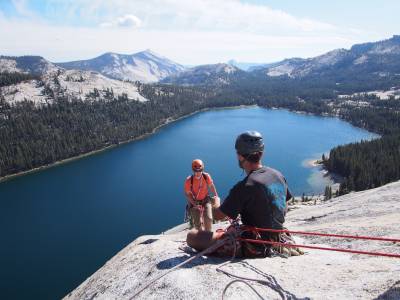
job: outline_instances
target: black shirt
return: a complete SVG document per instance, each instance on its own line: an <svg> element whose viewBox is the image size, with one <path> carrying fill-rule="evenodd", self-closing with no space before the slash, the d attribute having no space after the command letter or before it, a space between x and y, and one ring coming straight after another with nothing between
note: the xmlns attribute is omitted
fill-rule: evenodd
<svg viewBox="0 0 400 300"><path fill-rule="evenodd" d="M220 207L221 211L230 218L235 219L240 213L242 222L245 225L265 228L282 229L285 218L286 210L286 201L292 197L288 189L286 180L280 172L274 169L265 166L252 172L243 180L239 182L231 189L229 194Z"/></svg>

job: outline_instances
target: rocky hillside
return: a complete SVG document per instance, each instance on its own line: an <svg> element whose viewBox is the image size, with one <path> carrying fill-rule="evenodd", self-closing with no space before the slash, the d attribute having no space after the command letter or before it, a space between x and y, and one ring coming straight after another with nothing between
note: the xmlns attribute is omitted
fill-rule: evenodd
<svg viewBox="0 0 400 300"><path fill-rule="evenodd" d="M285 258L280 256L270 258L237 260L222 267L234 274L268 281L275 291L266 285L250 283L261 295L267 299L400 299L400 259L368 256L317 250L307 250L303 256ZM182 226L160 235L144 236L138 238L109 261L99 270L68 295L64 299L129 299L143 286L151 280L192 256L185 245L186 230ZM314 205L296 205L289 211L287 225L291 230L315 231L342 234L352 234L400 238L399 226L400 214L400 182L395 182L376 189L350 194ZM225 286L234 279L215 270L228 260L212 257L202 257L172 272L141 293L136 299L216 299L220 298ZM307 238L303 237L296 238L297 243L306 244L395 253L400 254L400 243L361 241L317 237ZM227 290L227 299L259 299L249 287L240 283L236 283ZM219 223L218 227L226 225Z"/></svg>
<svg viewBox="0 0 400 300"><path fill-rule="evenodd" d="M37 105L52 103L60 96L65 96L68 98L75 98L83 100L90 100L107 99L126 95L128 99L142 101L146 101L145 97L139 94L137 87L134 83L111 79L97 72L76 70L67 70L61 67L55 65L42 57L34 56L12 57L6 57L4 56L0 58L0 75L12 77L21 74L32 74L36 79L24 80L2 86L0 84L0 93L6 102L11 103L21 102L26 100L32 101Z"/></svg>
<svg viewBox="0 0 400 300"><path fill-rule="evenodd" d="M169 83L181 85L207 85L222 86L227 85L237 80L240 80L241 77L246 75L246 72L230 64L221 63L217 64L203 65L188 69L179 73L175 75L170 76L166 78L161 82L165 83Z"/></svg>
<svg viewBox="0 0 400 300"><path fill-rule="evenodd" d="M263 63L258 63L246 62L236 61L235 59L231 59L226 63L245 71L250 71L254 69L256 69L266 65Z"/></svg>
<svg viewBox="0 0 400 300"><path fill-rule="evenodd" d="M57 63L57 65L66 69L73 69L99 72L105 76L115 79L146 82L156 82L166 77L177 73L184 70L183 66L157 54L150 50L147 50L130 55L126 55L114 53L106 53L93 59L60 63Z"/></svg>
<svg viewBox="0 0 400 300"><path fill-rule="evenodd" d="M58 68L52 63L48 61L44 58L40 56L22 56L18 57L10 56L0 56L0 73L8 72L9 73L14 72L35 74L36 75L41 75L45 73L55 72Z"/></svg>
<svg viewBox="0 0 400 300"><path fill-rule="evenodd" d="M308 76L333 75L362 72L375 73L380 76L387 76L396 74L400 72L400 36L395 35L391 39L375 42L354 45L349 50L345 49L337 49L316 57L307 59L295 58L287 59L277 63L268 65L264 67L259 67L256 69L270 77L286 75L293 78L300 78Z"/></svg>
<svg viewBox="0 0 400 300"><path fill-rule="evenodd" d="M332 93L351 90L356 91L365 91L380 90L387 91L391 88L400 86L400 36L395 35L390 39L369 43L355 45L348 49L336 49L316 57L310 58L289 58L279 62L255 66L248 66L247 72L239 69L234 64L219 64L198 66L165 78L162 82L183 85L229 86L242 90L250 87L263 88L272 86L272 90L295 88L300 86L300 90L318 84L318 88L328 88Z"/></svg>

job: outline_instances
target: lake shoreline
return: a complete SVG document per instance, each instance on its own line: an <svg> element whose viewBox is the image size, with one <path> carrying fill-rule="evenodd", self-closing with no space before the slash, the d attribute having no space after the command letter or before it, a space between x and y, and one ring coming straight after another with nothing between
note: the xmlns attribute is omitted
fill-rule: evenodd
<svg viewBox="0 0 400 300"><path fill-rule="evenodd" d="M0 183L8 181L20 177L42 171L65 164L88 157L94 155L111 150L119 146L133 142L141 140L145 138L149 137L154 134L160 129L165 126L192 116L196 114L208 111L215 110L235 109L240 108L246 108L257 107L257 105L238 105L234 106L215 108L207 108L195 111L189 114L176 118L168 118L164 120L161 124L157 126L150 132L128 140L120 142L119 143L103 147L99 149L84 153L79 155L64 159L56 161L53 163L37 167L24 171L0 177Z"/></svg>
<svg viewBox="0 0 400 300"><path fill-rule="evenodd" d="M309 158L320 158L323 153L337 145L368 138L371 134L338 119L303 116L284 109L274 110L256 106L240 108L214 108L207 112L203 112L158 130L156 134L135 143L123 145L115 150L74 162L57 168L8 181L0 185L0 197L7 201L2 201L2 218L5 224L17 225L7 227L6 237L10 237L10 242L5 241L6 246L16 244L14 254L22 261L31 261L27 272L34 275L22 284L24 274L17 274L17 284L12 283L12 289L22 294L51 295L55 298L60 298L90 275L137 236L167 231L182 222L186 202L182 193L182 183L191 171L190 164L194 157L202 158L214 179L221 198L225 198L234 183L243 179L244 173L238 167L233 144L237 134L245 130L254 129L262 132L266 139L268 147L264 163L282 172L288 180L289 188L293 195L301 195L304 190L308 196L324 193L325 183L314 189L318 182L309 180L319 169L305 169L300 163ZM149 133L158 125L177 119L191 111L187 110L183 113L169 114L146 128ZM58 280L47 271L48 265L61 270ZM323 196L314 196L311 201L301 201L306 205L323 202ZM11 259L3 266L4 272L11 272L15 269ZM44 291L37 288L43 280L49 283L49 290ZM43 245L40 255L31 256L36 250L35 244ZM44 275L40 278L34 277L39 272ZM168 214L165 210L166 199L168 203ZM66 256L67 261L58 259ZM14 232L22 232L16 237ZM71 252L75 258L70 260ZM26 240L35 242L26 244ZM61 280L63 285L56 284Z"/></svg>
<svg viewBox="0 0 400 300"><path fill-rule="evenodd" d="M322 159L320 158L310 158L303 161L302 165L307 168L316 169L319 174L323 177L328 177L329 179L332 183L326 185L331 187L334 194L337 190L339 190L340 185L344 180L344 179L341 175L328 171L323 163ZM315 195L316 196L324 196L323 193Z"/></svg>
<svg viewBox="0 0 400 300"><path fill-rule="evenodd" d="M270 107L272 108L256 105L237 105L235 106L217 107L201 109L175 119L173 118L168 118L164 120L161 124L157 126L150 132L134 138L111 145L103 147L99 149L88 152L75 156L57 161L53 163L41 166L31 169L12 174L7 175L0 178L0 184L3 182L18 178L19 177L43 171L44 170L68 163L87 157L105 152L122 145L141 140L145 138L149 137L154 134L160 129L165 126L178 121L192 116L196 114L208 111L215 110L222 110L231 109L246 108L259 107L265 109L277 110L279 109L288 111L292 113L299 114L303 114L315 116L337 118L341 119L340 116L333 114L332 115L328 114L318 115L313 113L302 111L295 110L291 110L287 108L279 107ZM332 177L337 177L337 174L333 174ZM360 127L356 127L363 129L367 129ZM323 169L328 173L330 172Z"/></svg>

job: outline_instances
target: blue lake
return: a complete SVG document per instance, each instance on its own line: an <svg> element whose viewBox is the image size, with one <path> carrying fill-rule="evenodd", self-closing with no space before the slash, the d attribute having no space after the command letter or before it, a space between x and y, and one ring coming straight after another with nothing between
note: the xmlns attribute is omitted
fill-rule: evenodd
<svg viewBox="0 0 400 300"><path fill-rule="evenodd" d="M152 136L80 160L0 183L0 224L2 240L0 251L0 290L4 299L57 299L67 294L106 262L110 258L139 235L146 234L156 234L182 222L184 213L183 181L190 173L191 159L200 158L205 162L207 172L211 173L220 196L226 196L233 184L245 176L238 166L234 149L234 141L238 133L247 130L259 130L265 138L266 148L263 163L279 170L286 176L292 193L296 195L319 193L323 191L327 182L316 169L305 167L305 160L319 157L336 145L373 138L375 135L335 118L319 117L292 113L284 110L268 110L256 107L247 108L216 110L200 113L165 126Z"/></svg>

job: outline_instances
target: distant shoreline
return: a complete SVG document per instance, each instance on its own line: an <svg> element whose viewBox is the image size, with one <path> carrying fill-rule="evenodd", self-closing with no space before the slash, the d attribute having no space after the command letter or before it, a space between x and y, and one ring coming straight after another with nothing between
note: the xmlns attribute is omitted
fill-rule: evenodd
<svg viewBox="0 0 400 300"><path fill-rule="evenodd" d="M312 168L315 167L322 165L322 160L314 158L310 159L305 159L307 160L303 161L303 165L306 167Z"/></svg>
<svg viewBox="0 0 400 300"><path fill-rule="evenodd" d="M237 106L222 107L212 108L206 108L199 110L193 112L182 116L175 119L173 118L169 118L165 119L162 123L149 132L134 138L111 145L103 147L99 149L84 153L79 155L64 159L56 161L53 163L37 167L24 171L0 177L0 183L20 177L34 173L38 172L61 165L65 164L90 156L104 152L125 144L141 140L150 136L156 133L160 129L165 126L177 121L190 117L196 114L208 111L215 110L233 109L242 108L246 108L257 107L257 105L239 105Z"/></svg>
<svg viewBox="0 0 400 300"><path fill-rule="evenodd" d="M317 116L326 117L340 118L339 116L335 115L326 114L322 115L317 115L313 113L291 110L287 108L279 107L274 107L270 108L253 104L255 105L241 105L221 107L206 108L199 110L193 112L182 116L175 119L173 118L168 118L164 120L161 124L157 126L150 132L134 138L111 145L103 147L99 149L88 152L75 156L57 161L53 163L41 166L28 170L0 177L0 183L20 177L45 170L54 167L75 161L83 158L101 153L122 145L140 140L148 137L156 133L160 129L165 126L177 121L190 117L196 114L208 111L245 108L259 107L264 109L277 110L277 109L286 110L293 113L300 114L313 115ZM318 159L313 158L307 160L310 165L309 167L318 167ZM337 182L338 174L332 174L328 172L335 183ZM359 128L367 130L367 129L360 127ZM342 120L346 122L348 121Z"/></svg>
<svg viewBox="0 0 400 300"><path fill-rule="evenodd" d="M338 174L328 171L325 167L323 163L322 159L318 158L309 158L311 159L307 159L302 162L303 167L308 168L314 169L315 168L321 168L317 171L324 177L329 177L329 180L333 183L328 185L331 186L334 193L338 190L340 185L343 181L343 177ZM319 196L323 196L322 192Z"/></svg>

